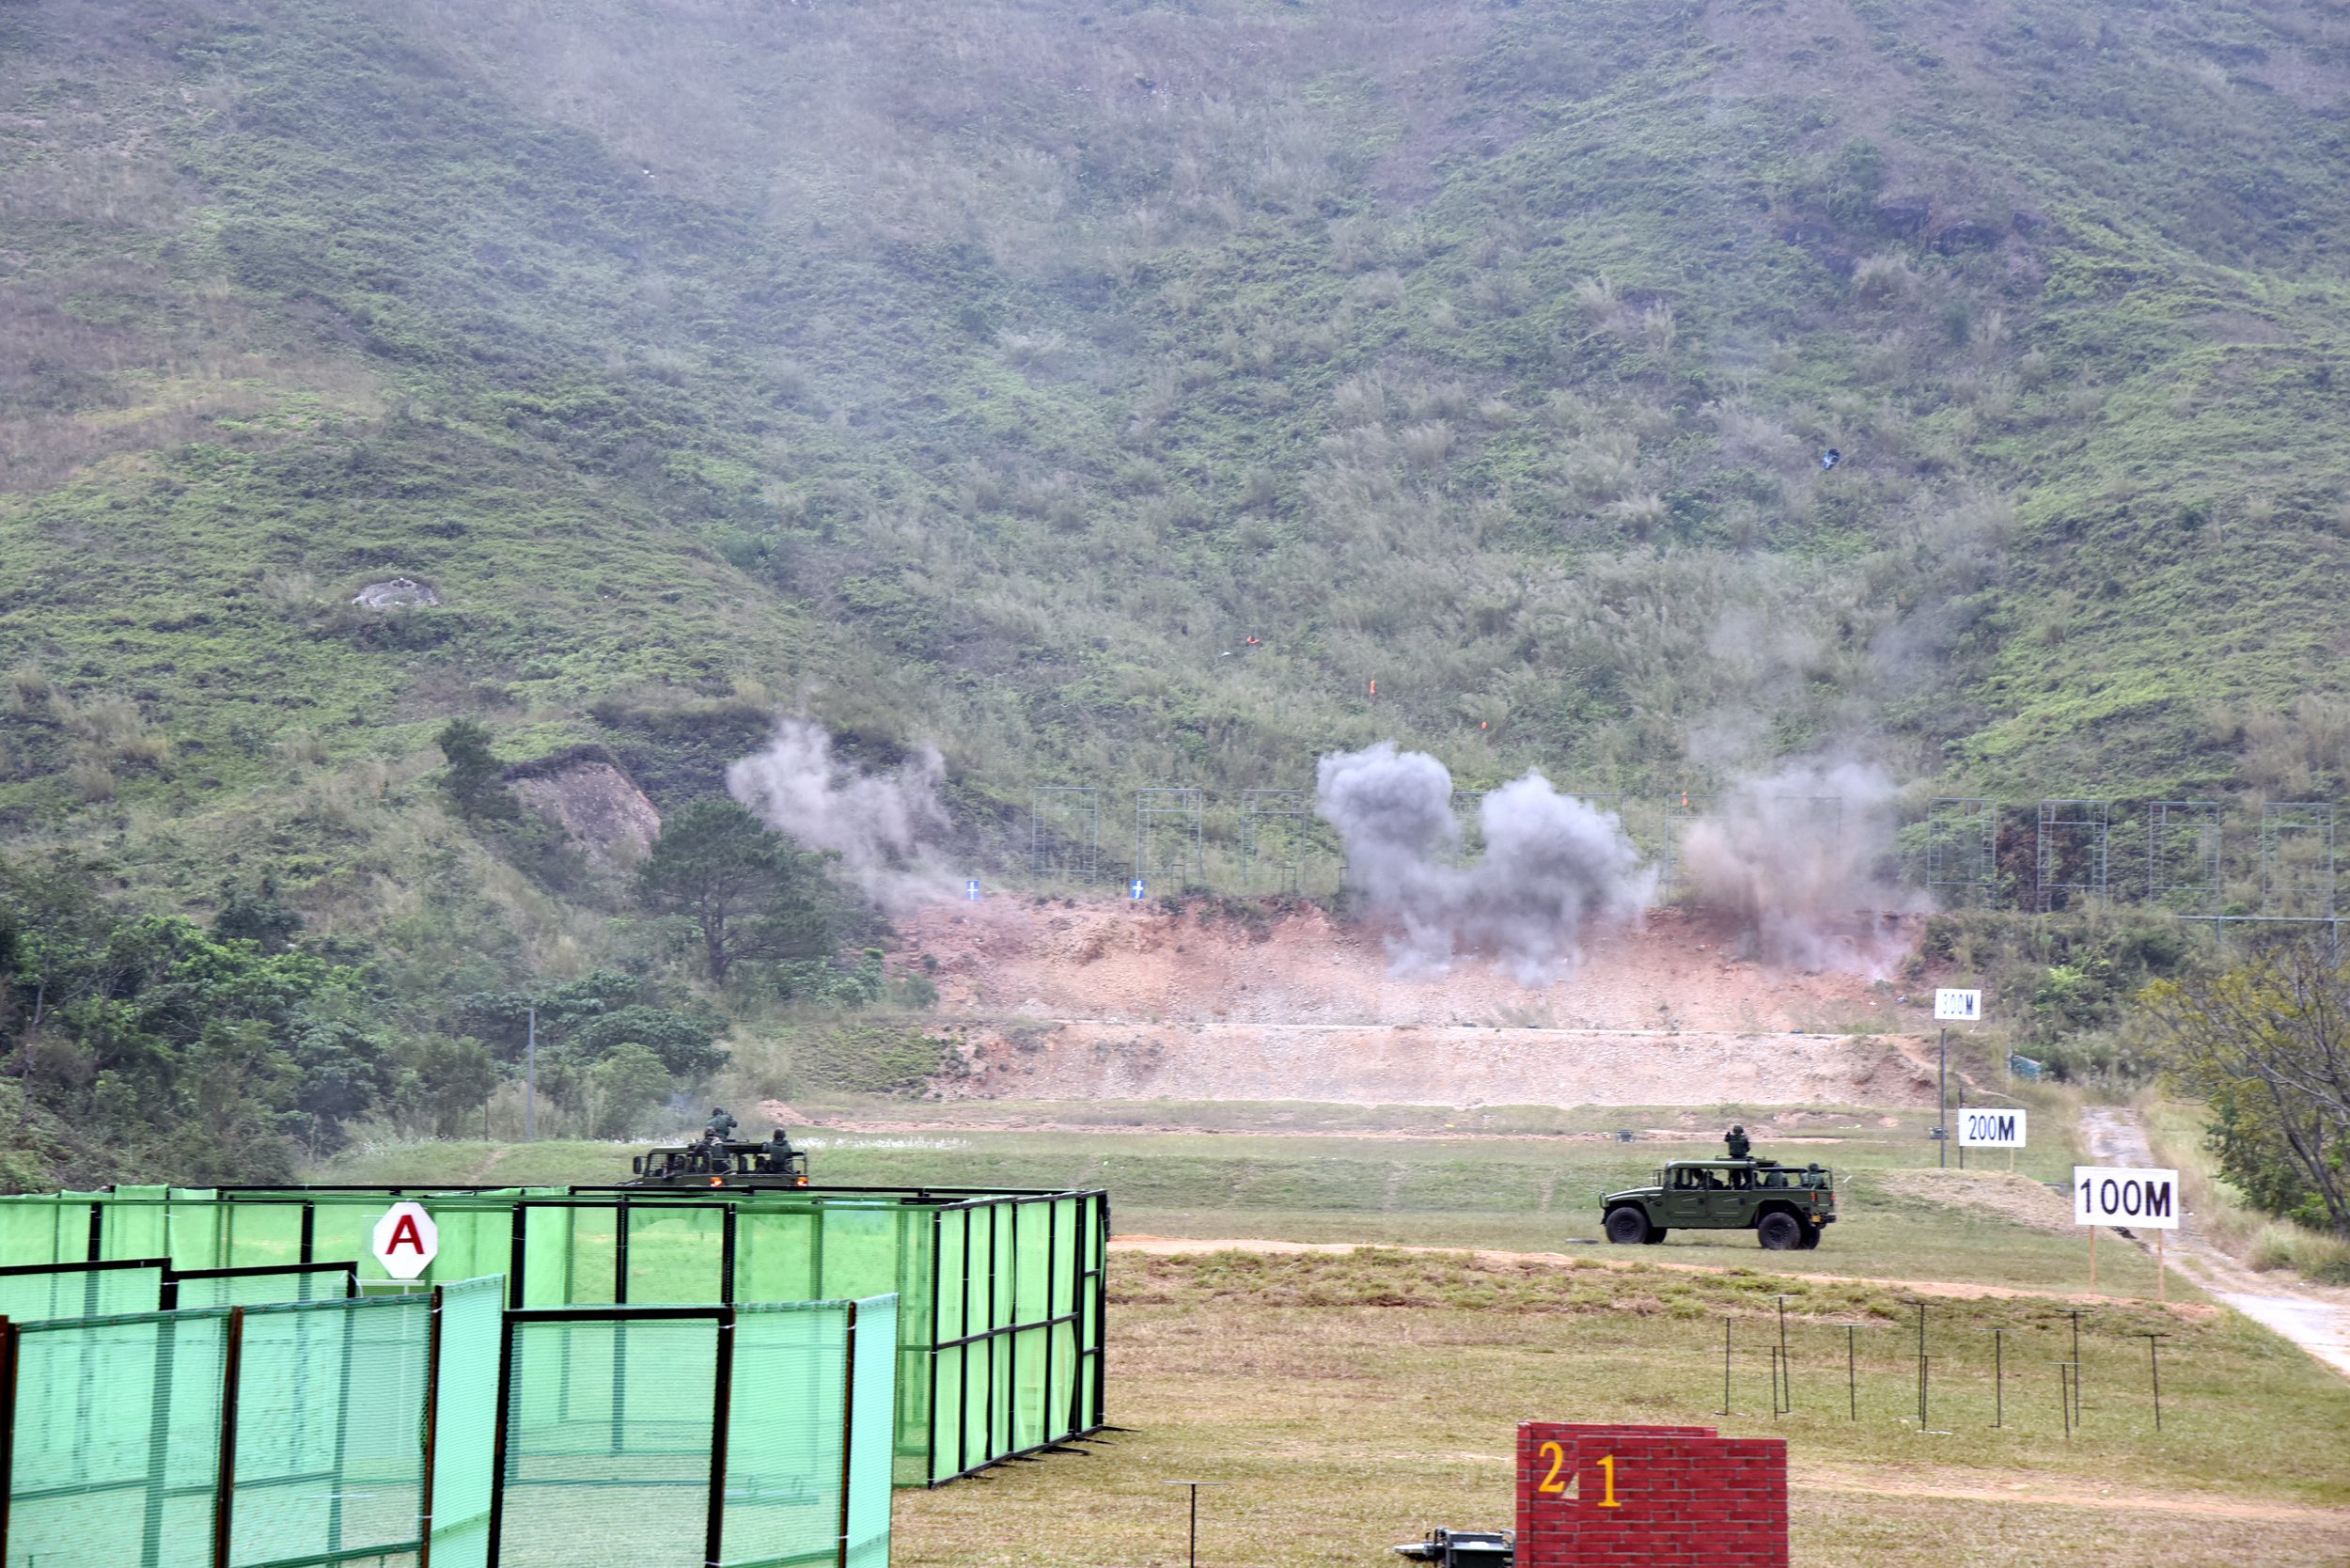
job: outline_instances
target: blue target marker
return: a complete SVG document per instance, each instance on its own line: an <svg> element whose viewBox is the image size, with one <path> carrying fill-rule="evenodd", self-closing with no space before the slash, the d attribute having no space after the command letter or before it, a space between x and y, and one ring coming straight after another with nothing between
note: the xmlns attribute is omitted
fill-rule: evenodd
<svg viewBox="0 0 2350 1568"><path fill-rule="evenodd" d="M1146 887L1145 879L1136 876L1130 883L1130 898L1136 901L1142 901L1146 896Z"/></svg>
<svg viewBox="0 0 2350 1568"><path fill-rule="evenodd" d="M979 902L981 898L981 884L978 878L967 879L965 892L966 900L973 902Z"/></svg>

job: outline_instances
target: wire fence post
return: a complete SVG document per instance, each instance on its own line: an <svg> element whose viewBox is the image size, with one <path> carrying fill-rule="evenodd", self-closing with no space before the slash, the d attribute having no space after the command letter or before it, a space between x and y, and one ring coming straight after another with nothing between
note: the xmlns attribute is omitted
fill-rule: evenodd
<svg viewBox="0 0 2350 1568"><path fill-rule="evenodd" d="M708 1497L706 1506L705 1560L707 1568L718 1568L723 1560L723 1539L735 1342L736 1309L729 1304L722 1309L716 1323L713 1373L713 1413Z"/></svg>
<svg viewBox="0 0 2350 1568"><path fill-rule="evenodd" d="M855 1345L857 1329L855 1302L848 1304L844 1339L844 1363L840 1482L838 1562L839 1568L848 1568L850 1552L852 1465L854 1441ZM713 1553L711 1568L717 1568L718 1560ZM713 1509L722 1499L713 1498Z"/></svg>
<svg viewBox="0 0 2350 1568"><path fill-rule="evenodd" d="M224 1345L222 1406L220 1419L213 1528L213 1568L231 1568L237 1423L244 1308L231 1308L227 1324Z"/></svg>
<svg viewBox="0 0 2350 1568"><path fill-rule="evenodd" d="M444 1290L437 1284L430 1292L422 1461L419 1506L419 1541L416 1568L430 1568L432 1542L435 1468L439 1411L440 1371L442 1366Z"/></svg>

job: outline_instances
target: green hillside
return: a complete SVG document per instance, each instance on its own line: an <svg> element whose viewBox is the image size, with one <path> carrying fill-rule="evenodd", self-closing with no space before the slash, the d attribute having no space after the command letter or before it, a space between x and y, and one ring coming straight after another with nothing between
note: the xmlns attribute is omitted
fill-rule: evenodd
<svg viewBox="0 0 2350 1568"><path fill-rule="evenodd" d="M805 708L872 764L936 742L971 862L1010 865L1035 784L1299 786L1319 751L1391 735L1486 783L1533 765L1583 789L1656 791L1815 748L1879 756L1903 778L1965 793L2331 798L2350 773L2345 236L2350 238L2350 16L2335 2L1399 0L597 0L528 9L435 0L0 0L0 831L18 856L71 844L150 905L209 912L224 878L271 885L320 932L380 944L417 988L452 964L507 982L646 951L623 904L450 811L428 782L451 717L483 722L509 762L598 743L666 808L710 792L779 710ZM384 611L351 602L392 575L421 581L439 604Z"/></svg>

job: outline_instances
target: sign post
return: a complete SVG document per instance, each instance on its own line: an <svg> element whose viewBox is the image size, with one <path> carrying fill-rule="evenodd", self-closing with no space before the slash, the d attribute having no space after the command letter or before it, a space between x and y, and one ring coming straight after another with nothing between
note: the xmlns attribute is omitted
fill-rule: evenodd
<svg viewBox="0 0 2350 1568"><path fill-rule="evenodd" d="M373 1226L372 1253L393 1280L414 1280L423 1274L438 1255L438 1227L423 1205L410 1200L394 1203Z"/></svg>
<svg viewBox="0 0 2350 1568"><path fill-rule="evenodd" d="M1935 1017L1945 1026L1940 1029L1938 1119L1936 1132L1938 1166L1947 1167L1949 1147L1948 1022L1980 1022L1982 994L1980 990L1940 988L1935 991Z"/></svg>
<svg viewBox="0 0 2350 1568"><path fill-rule="evenodd" d="M2156 1235L2157 1301L2167 1301L2166 1262L2163 1245L2164 1232L2180 1227L2177 1170L2157 1168L2076 1167L2072 1176L2076 1224L2091 1227L2091 1287L2095 1288L2095 1241L2098 1229L2113 1226L2153 1230Z"/></svg>

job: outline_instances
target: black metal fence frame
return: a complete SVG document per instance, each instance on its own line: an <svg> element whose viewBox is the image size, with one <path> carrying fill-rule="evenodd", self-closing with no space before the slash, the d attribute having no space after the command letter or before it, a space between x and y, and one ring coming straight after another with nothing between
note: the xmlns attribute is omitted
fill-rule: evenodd
<svg viewBox="0 0 2350 1568"><path fill-rule="evenodd" d="M442 1342L443 1288L431 1288L417 1535L415 1541L328 1551L248 1568L322 1568L348 1560L414 1552L416 1568L430 1568ZM232 1538L243 1326L248 1308L194 1309L194 1312L225 1316L216 1470L212 1485L210 1568L232 1568ZM18 1376L26 1325L0 1318L0 1561L8 1552L15 1486ZM151 1499L145 1512L149 1522L141 1557L150 1565L160 1560L159 1514ZM245 1269L193 1272L216 1276L289 1272L282 1264ZM56 1267L64 1269L153 1266L149 1260ZM160 1379L156 1397L167 1415L169 1384ZM118 1322L120 1316L68 1322ZM156 1486L150 1460L149 1492ZM155 1314L125 1314L133 1319Z"/></svg>
<svg viewBox="0 0 2350 1568"><path fill-rule="evenodd" d="M712 1435L703 1561L713 1565L723 1561L723 1538L734 1377L736 1307L728 1306L630 1306L508 1309L502 1314L498 1370L500 1391L494 1428L487 1560L494 1568L501 1559L509 1465L514 1339L517 1327L535 1324L710 1321L715 1325L716 1340L713 1360ZM836 1551L838 1568L847 1568L850 1546L850 1489L854 1475L857 1304L849 1300L843 1350L844 1363L841 1419L842 1467ZM614 1427L625 1420L625 1357L615 1355Z"/></svg>

